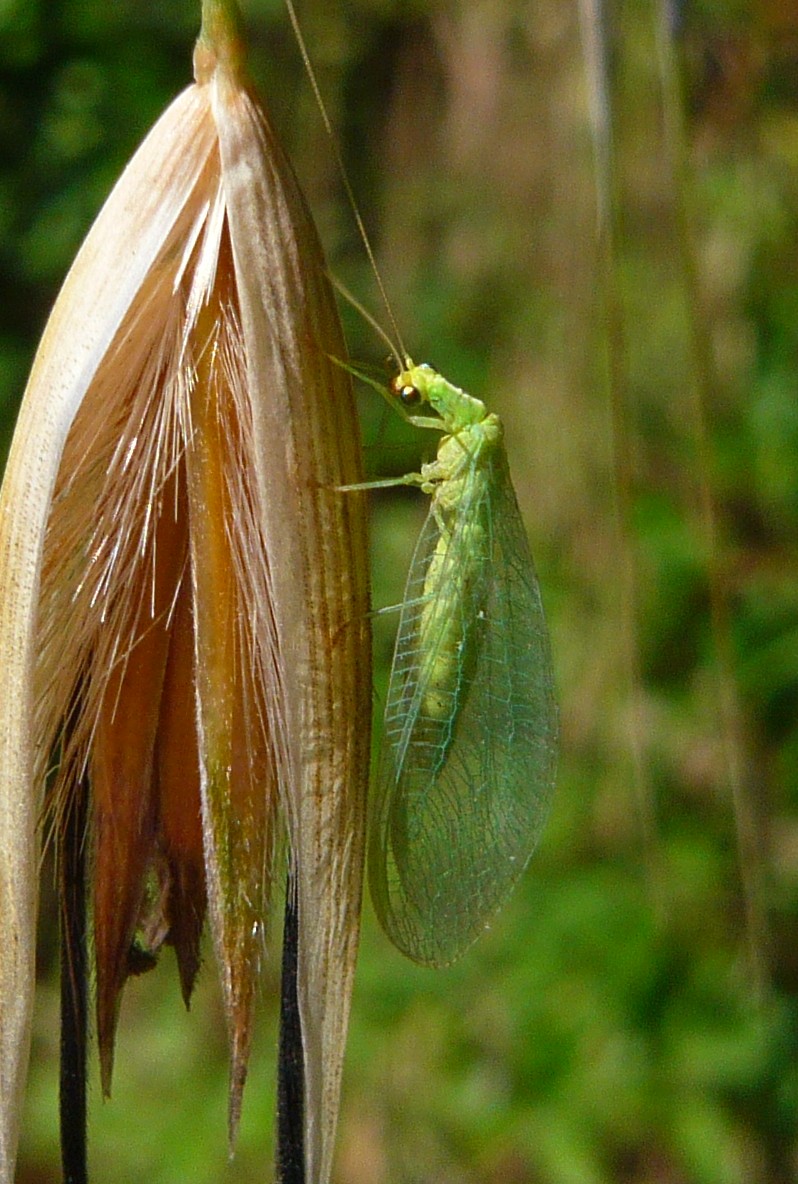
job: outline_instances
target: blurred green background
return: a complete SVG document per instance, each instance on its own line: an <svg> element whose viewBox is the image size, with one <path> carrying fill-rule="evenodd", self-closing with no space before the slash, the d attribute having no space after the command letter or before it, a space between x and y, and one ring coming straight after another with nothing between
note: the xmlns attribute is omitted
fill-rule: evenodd
<svg viewBox="0 0 798 1184"><path fill-rule="evenodd" d="M604 45L610 70L606 117L614 148L611 175L596 170L584 44L595 46L595 5L547 0L307 0L299 6L307 39L404 338L417 360L429 360L504 416L513 475L530 533L551 626L562 716L562 761L553 818L519 891L475 949L450 971L423 971L402 959L379 932L367 903L346 1073L335 1181L350 1184L786 1184L798 1178L798 475L798 15L793 0L705 0L669 6L675 37L670 58L654 0L607 4ZM39 333L73 254L124 163L167 102L188 80L199 11L195 0L1 0L0 5L0 409L5 447ZM112 1100L103 1104L93 1068L92 1178L122 1184L269 1180L273 1136L276 956L264 975L263 1010L235 1161L227 1162L224 1027L210 953L190 1016L184 1013L168 951L157 972L127 985ZM385 322L281 0L245 3L253 69L307 193L334 271ZM45 883L36 1028L18 1181L58 1180L56 1097L58 1035L54 901ZM414 490L374 496L375 605L397 603L425 500ZM389 421L366 390L363 428L370 471L385 476L419 464L416 437ZM357 315L343 309L353 358L380 366L385 349ZM377 618L378 689L384 686L396 618Z"/></svg>

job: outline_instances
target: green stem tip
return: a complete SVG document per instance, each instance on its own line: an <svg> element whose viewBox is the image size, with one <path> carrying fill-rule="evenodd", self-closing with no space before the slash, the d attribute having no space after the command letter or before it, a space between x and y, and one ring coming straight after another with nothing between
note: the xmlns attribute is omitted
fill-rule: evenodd
<svg viewBox="0 0 798 1184"><path fill-rule="evenodd" d="M201 29L194 53L194 73L197 84L207 83L215 71L220 68L226 73L239 77L244 73L245 51L240 16L236 0L202 0L202 18Z"/></svg>

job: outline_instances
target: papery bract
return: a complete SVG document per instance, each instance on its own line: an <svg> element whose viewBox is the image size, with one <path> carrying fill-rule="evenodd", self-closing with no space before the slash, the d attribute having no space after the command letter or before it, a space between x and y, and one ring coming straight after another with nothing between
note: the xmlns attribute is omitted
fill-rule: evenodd
<svg viewBox="0 0 798 1184"><path fill-rule="evenodd" d="M109 1089L119 996L141 946L146 956L168 939L176 948L183 992L188 998L199 961L199 937L207 901L231 1038L231 1128L235 1128L250 1046L254 996L279 817L285 821L299 913L299 998L305 1052L306 1171L314 1184L329 1177L359 922L370 707L367 566L363 495L338 490L360 479L359 447L348 375L334 361L345 348L318 241L292 171L244 77L239 51L225 20L208 20L194 59L197 81L167 111L129 164L85 242L52 312L26 392L0 498L0 647L6 676L0 735L0 1180L12 1180L29 1037L38 861L36 831L48 763L59 761L49 806L56 834L88 785L99 1047L104 1087Z"/></svg>

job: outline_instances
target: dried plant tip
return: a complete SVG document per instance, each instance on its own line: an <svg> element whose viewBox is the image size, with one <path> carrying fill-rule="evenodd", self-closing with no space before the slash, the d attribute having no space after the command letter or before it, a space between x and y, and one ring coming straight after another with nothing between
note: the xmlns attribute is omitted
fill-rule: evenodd
<svg viewBox="0 0 798 1184"><path fill-rule="evenodd" d="M183 95L157 125L105 207L77 259L54 308L35 361L14 436L0 496L0 652L5 676L0 725L0 938L4 953L0 963L0 1181L13 1179L20 1108L25 1081L34 967L37 855L36 830L47 763L60 735L65 782L75 785L84 777L93 725L73 716L76 701L96 720L110 679L119 677L113 636L117 601L110 595L108 578L116 570L122 587L131 573L125 568L140 516L123 497L113 505L102 496L104 474L129 470L130 435L120 441L127 417L137 439L157 360L172 289L168 262L198 216L215 141L207 102L194 90ZM67 818L70 796L58 797L57 817ZM77 418L85 403L94 407L78 429ZM105 672L88 687L85 681L98 672ZM105 641L98 645L101 617ZM114 521L104 542L100 533Z"/></svg>
<svg viewBox="0 0 798 1184"><path fill-rule="evenodd" d="M114 1036L124 980L152 964L164 940L175 946L183 996L188 1001L199 963L201 928L207 912L222 984L231 1045L230 1134L235 1136L251 1045L257 976L262 956L278 809L283 815L297 895L297 990L304 1044L305 1146L309 1179L322 1184L329 1178L359 924L370 708L367 562L364 497L338 491L362 479L355 412L347 373L331 361L345 350L317 238L292 172L246 82L230 4L207 3L196 60L198 81L165 114L137 153L96 221L54 309L28 386L0 500L0 646L7 694L0 715L0 828L11 841L0 861L0 942L9 954L0 965L0 1184L11 1182L29 1027L35 920L36 823L49 755L59 757L49 811L57 842L66 834L79 788L88 782L98 1034L103 1090L110 1089Z"/></svg>
<svg viewBox="0 0 798 1184"><path fill-rule="evenodd" d="M225 233L219 243L214 286L187 343L195 358L195 379L190 396L192 439L187 455L188 494L194 598L197 687L201 741L201 777L210 900L231 1038L230 1138L234 1139L251 1043L255 989L261 953L272 841L271 831L277 800L277 773L269 736L263 681L253 668L252 614L245 598L248 564L265 561L265 541L258 538L258 523L247 521L247 506L257 503L258 491L251 484L252 439L247 406L246 351L236 315L235 279L229 241ZM248 551L249 542L258 548L254 555Z"/></svg>
<svg viewBox="0 0 798 1184"><path fill-rule="evenodd" d="M165 506L153 528L151 582L129 608L134 619L120 621L121 636L131 640L129 652L120 654L114 673L107 681L95 724L89 765L93 810L94 856L94 932L97 969L97 1020L103 1091L109 1093L119 997L131 967L131 953L142 907L146 873L155 858L158 822L154 777L154 750L160 718L161 695L169 645L170 610L185 562L185 529L172 512L174 493L166 486Z"/></svg>
<svg viewBox="0 0 798 1184"><path fill-rule="evenodd" d="M206 900L199 761L196 739L196 708L193 696L186 694L186 688L192 686L194 665L194 633L190 574L187 570L183 575L174 611L169 652L164 677L163 698L156 750L156 777L163 848L169 871L165 909L169 939L175 950L184 1002L188 1007L200 961L200 942L206 911Z"/></svg>

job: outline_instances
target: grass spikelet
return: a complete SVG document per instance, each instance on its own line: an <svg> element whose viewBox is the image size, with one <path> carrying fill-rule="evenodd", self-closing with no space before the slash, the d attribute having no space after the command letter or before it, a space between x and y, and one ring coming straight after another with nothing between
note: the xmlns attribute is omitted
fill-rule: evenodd
<svg viewBox="0 0 798 1184"><path fill-rule="evenodd" d="M291 170L246 79L228 5L210 3L195 59L197 83L176 100L134 157L94 225L56 304L31 375L0 499L0 645L7 672L7 695L0 723L0 827L12 854L0 867L0 939L18 951L0 970L3 1009L0 1030L0 1181L11 1181L28 1042L35 923L36 829L48 767L56 763L45 810L58 849L88 785L86 852L96 971L97 1028L103 1090L110 1091L115 1031L125 979L154 963L162 943L173 944L186 1003L200 964L200 937L207 912L220 974L231 1043L230 1136L235 1137L251 1042L257 977L263 955L272 864L282 816L299 914L298 990L306 1065L306 1149L309 1178L323 1183L329 1176L359 921L370 700L365 510L362 497L338 490L361 479L355 414L347 374L332 361L344 348L317 238Z"/></svg>

